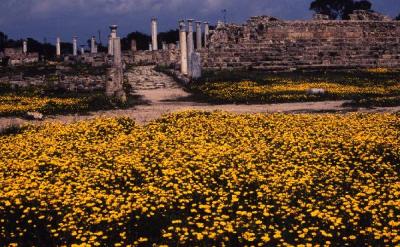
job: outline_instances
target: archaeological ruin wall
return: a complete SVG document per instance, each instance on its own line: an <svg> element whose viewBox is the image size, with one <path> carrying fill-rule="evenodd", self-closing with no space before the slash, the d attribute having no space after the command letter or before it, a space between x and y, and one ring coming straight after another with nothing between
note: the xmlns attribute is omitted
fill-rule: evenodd
<svg viewBox="0 0 400 247"><path fill-rule="evenodd" d="M400 21L394 21L383 18L379 20L365 20L357 16L353 16L353 20L344 21L328 20L292 21L283 21L270 17L253 17L245 25L220 25L211 33L209 48L201 50L203 67L209 69L248 68L271 70L339 68L390 67L400 67Z"/></svg>

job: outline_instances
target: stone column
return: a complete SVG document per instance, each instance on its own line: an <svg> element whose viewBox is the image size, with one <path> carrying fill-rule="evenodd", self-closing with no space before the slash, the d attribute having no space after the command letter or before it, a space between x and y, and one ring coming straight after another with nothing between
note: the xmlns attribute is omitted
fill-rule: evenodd
<svg viewBox="0 0 400 247"><path fill-rule="evenodd" d="M113 62L114 60L114 65L117 67L122 67L122 56L121 45L121 41L119 37L115 37L117 38L113 38L113 51L114 57Z"/></svg>
<svg viewBox="0 0 400 247"><path fill-rule="evenodd" d="M96 52L96 38L93 36L92 35L91 42L91 54L95 54Z"/></svg>
<svg viewBox="0 0 400 247"><path fill-rule="evenodd" d="M23 40L23 53L26 54L27 54L28 50L27 45L27 40Z"/></svg>
<svg viewBox="0 0 400 247"><path fill-rule="evenodd" d="M77 38L75 35L72 40L73 48L73 56L77 56L77 48L78 50L77 43Z"/></svg>
<svg viewBox="0 0 400 247"><path fill-rule="evenodd" d="M151 26L152 42L152 50L158 50L158 39L157 34L158 36L157 25L157 20L156 18L152 18L151 22Z"/></svg>
<svg viewBox="0 0 400 247"><path fill-rule="evenodd" d="M149 44L149 51L153 51L153 47L152 44Z"/></svg>
<svg viewBox="0 0 400 247"><path fill-rule="evenodd" d="M113 39L111 35L109 35L108 38L108 55L113 55Z"/></svg>
<svg viewBox="0 0 400 247"><path fill-rule="evenodd" d="M108 53L109 55L113 55L113 38L117 38L117 30L118 26L116 25L112 25L109 27L110 29L109 41L108 48Z"/></svg>
<svg viewBox="0 0 400 247"><path fill-rule="evenodd" d="M162 50L167 50L168 48L166 42L162 42Z"/></svg>
<svg viewBox="0 0 400 247"><path fill-rule="evenodd" d="M80 50L81 54L82 56L85 52L84 47L82 45Z"/></svg>
<svg viewBox="0 0 400 247"><path fill-rule="evenodd" d="M204 22L204 47L207 47L208 43L209 31L209 24L208 22Z"/></svg>
<svg viewBox="0 0 400 247"><path fill-rule="evenodd" d="M56 43L56 56L59 57L61 56L61 39L58 37L57 36Z"/></svg>
<svg viewBox="0 0 400 247"><path fill-rule="evenodd" d="M201 23L202 22L198 21L196 23L196 46L197 50L200 50L202 47L202 34Z"/></svg>
<svg viewBox="0 0 400 247"><path fill-rule="evenodd" d="M119 37L117 37L112 39L113 43L113 63L112 67L108 69L108 78L106 82L106 95L109 97L114 97L121 101L122 102L126 102L127 98L125 93L123 89L123 82L124 78L123 71L122 56L121 45L121 41Z"/></svg>
<svg viewBox="0 0 400 247"><path fill-rule="evenodd" d="M137 43L135 39L132 39L131 42L131 51L133 51L133 52L137 51Z"/></svg>
<svg viewBox="0 0 400 247"><path fill-rule="evenodd" d="M188 75L191 76L191 70L192 72L191 65L191 58L194 51L194 44L193 27L193 19L189 19L188 22L188 26L187 43L187 49L188 71Z"/></svg>
<svg viewBox="0 0 400 247"><path fill-rule="evenodd" d="M185 21L183 20L179 22L180 32L180 38L179 45L181 56L181 73L185 75L189 74L188 73L188 63L187 54L188 56L187 49L187 45L186 28Z"/></svg>

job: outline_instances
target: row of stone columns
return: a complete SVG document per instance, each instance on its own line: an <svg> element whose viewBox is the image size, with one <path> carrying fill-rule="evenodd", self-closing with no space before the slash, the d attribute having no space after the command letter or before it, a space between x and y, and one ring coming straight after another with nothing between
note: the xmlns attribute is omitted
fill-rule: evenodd
<svg viewBox="0 0 400 247"><path fill-rule="evenodd" d="M110 28L111 32L109 36L108 51L109 56L114 54L113 43L113 39L117 38L117 26L113 24ZM96 39L93 35L91 39L90 52L92 54L96 54L98 51L98 47L96 43ZM78 45L77 43L78 39L75 35L72 39L73 51L73 56L77 56L78 54ZM61 39L57 36L56 43L56 54L57 56L61 56ZM27 51L27 42L25 39L23 42L23 51L26 55ZM81 47L81 51L82 55L84 53L84 49L82 48Z"/></svg>
<svg viewBox="0 0 400 247"><path fill-rule="evenodd" d="M181 54L181 74L188 75L192 77L198 77L201 72L199 67L200 65L200 54L195 52L194 46L193 25L194 20L192 19L187 20L188 26L186 30L186 24L184 20L181 20L179 23L180 41L179 39ZM202 37L201 22L196 22L196 37L197 51L203 48ZM205 27L204 38L204 44L206 47L209 33L209 22L204 22Z"/></svg>
<svg viewBox="0 0 400 247"><path fill-rule="evenodd" d="M197 21L196 22L196 49L198 50L202 48L207 46L208 42L209 30L209 23L207 22L201 23L203 22ZM152 18L151 23L151 37L152 41L149 45L149 49L150 51L154 51L158 50L158 39L157 20L156 18ZM189 38L191 40L188 40L189 44L193 44L193 48L192 46L188 47L189 51L193 51L194 49L193 24L194 20L189 18L188 22L188 26L189 32L188 30ZM204 24L204 38L202 38L202 24ZM164 42L161 49L165 50L167 46Z"/></svg>

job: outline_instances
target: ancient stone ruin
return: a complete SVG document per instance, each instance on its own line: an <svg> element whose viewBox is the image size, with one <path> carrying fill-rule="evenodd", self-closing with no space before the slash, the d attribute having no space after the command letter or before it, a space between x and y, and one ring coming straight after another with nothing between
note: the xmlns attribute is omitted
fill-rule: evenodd
<svg viewBox="0 0 400 247"><path fill-rule="evenodd" d="M328 16L317 14L312 21L286 21L267 16L252 17L243 25L218 23L215 29L210 31L208 23L204 23L203 36L203 42L199 42L200 33L196 35L197 50L201 56L202 69L259 69L276 71L278 70L313 69L344 69L382 67L400 67L400 23L376 12L362 11L356 11L350 15L350 20L329 20ZM134 51L132 62L136 64L157 64L180 68L182 74L191 75L190 61L194 46L193 31L193 20L188 20L187 25L184 21L180 21L180 49L152 51ZM197 33L201 32L200 22L196 22Z"/></svg>
<svg viewBox="0 0 400 247"><path fill-rule="evenodd" d="M288 71L302 69L352 69L381 67L385 68L400 67L400 21L396 21L375 12L361 11L356 11L350 15L350 20L329 20L328 15L315 14L313 20L303 21L286 21L267 16L252 17L246 23L239 25L220 22L211 30L208 22L195 21L191 19L179 21L179 43L168 44L161 40L162 50L158 46L158 25L156 17L151 20L151 42L147 51L141 51L137 50L135 39L131 41L131 49L127 51L121 51L120 40L117 35L117 25L111 25L108 46L108 52L98 52L95 36L91 38L90 52L86 54L82 48L78 55L78 37L72 37L73 50L71 55L61 54L61 38L56 38L56 55L67 64L86 63L93 67L109 67L108 73L104 76L104 80L96 86L93 82L98 82L100 78L91 78L84 81L69 77L69 82L63 81L61 76L58 84L71 90L81 89L85 91L96 90L103 88L108 96L116 97L122 100L127 99L123 93L124 69L126 65L159 65L166 66L172 69L182 77L194 79L201 77L202 70L229 69L258 69L272 71ZM20 49L6 49L0 58L8 57L11 65L33 62L37 62L39 58L37 53L28 53L26 41ZM42 79L33 78L29 84L39 84ZM20 79L9 80L19 83Z"/></svg>

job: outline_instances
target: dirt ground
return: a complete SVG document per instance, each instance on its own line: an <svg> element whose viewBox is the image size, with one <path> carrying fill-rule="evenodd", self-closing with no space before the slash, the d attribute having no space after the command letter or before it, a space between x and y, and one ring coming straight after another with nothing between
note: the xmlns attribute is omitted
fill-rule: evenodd
<svg viewBox="0 0 400 247"><path fill-rule="evenodd" d="M86 115L62 115L46 116L45 121L31 121L20 118L12 117L4 117L0 118L0 130L12 126L24 125L30 123L35 124L39 124L47 122L57 122L67 123L99 117L129 117L136 120L139 123L145 123L158 118L164 114L187 110L196 110L213 111L218 110L236 113L316 113L335 112L339 113L354 112L400 112L400 107L370 108L354 108L341 106L348 101L330 101L318 102L296 103L272 104L254 104L250 105L242 104L229 104L219 105L195 102L189 93L183 90L173 79L162 73L157 72L150 66L142 66L128 72L127 75L129 82L134 90L136 95L139 95L144 103L128 109L91 112Z"/></svg>

